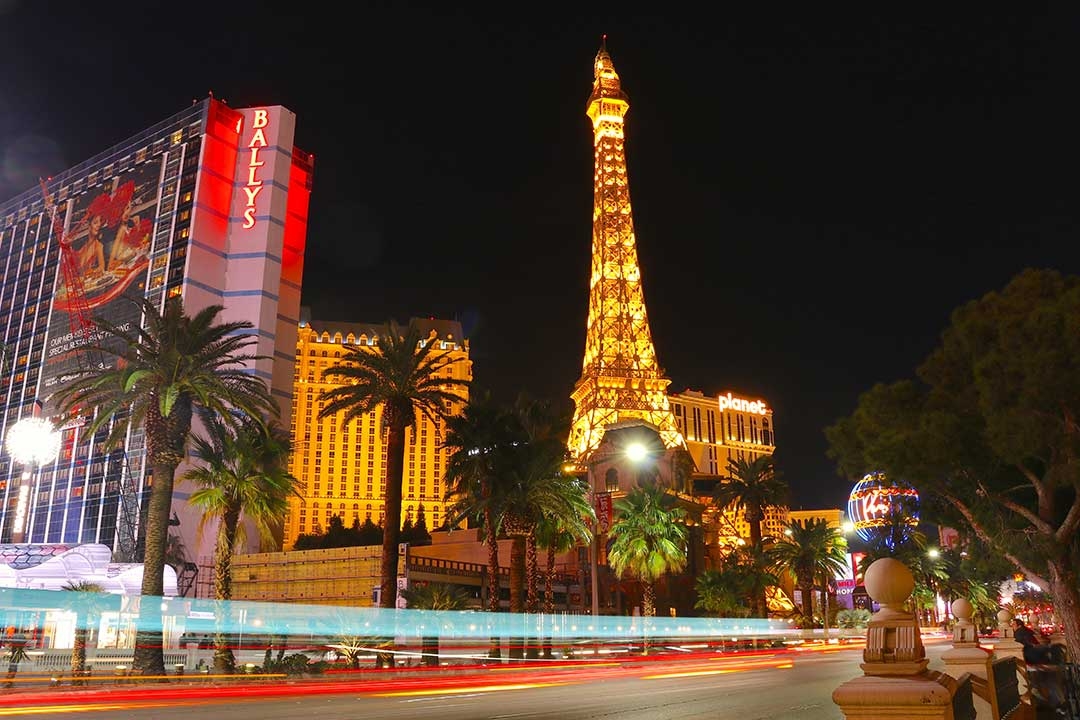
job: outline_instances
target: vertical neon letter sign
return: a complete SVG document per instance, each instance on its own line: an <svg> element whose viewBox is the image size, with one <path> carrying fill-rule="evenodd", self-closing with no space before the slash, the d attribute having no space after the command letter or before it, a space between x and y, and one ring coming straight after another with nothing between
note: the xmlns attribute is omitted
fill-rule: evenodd
<svg viewBox="0 0 1080 720"><path fill-rule="evenodd" d="M246 206L243 214L244 220L241 228L250 230L255 224L256 199L262 189L263 181L257 177L259 168L265 165L265 161L259 159L259 151L267 146L265 130L268 124L268 112L264 109L258 109L254 111L252 127L254 132L247 146L250 151L248 165L248 176L246 184L243 189L246 197Z"/></svg>

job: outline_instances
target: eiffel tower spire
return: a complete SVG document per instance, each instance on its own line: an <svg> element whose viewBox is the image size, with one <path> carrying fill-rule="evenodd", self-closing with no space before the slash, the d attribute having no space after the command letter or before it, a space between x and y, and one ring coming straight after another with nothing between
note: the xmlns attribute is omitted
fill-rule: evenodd
<svg viewBox="0 0 1080 720"><path fill-rule="evenodd" d="M570 453L578 460L584 460L597 448L607 425L628 420L641 420L656 426L667 448L685 446L665 393L670 381L662 375L650 334L636 249L625 154L624 117L630 105L606 48L606 35L594 61L594 85L585 111L592 122L594 137L594 201L592 250L588 314L582 375L571 394L575 407L569 444Z"/></svg>

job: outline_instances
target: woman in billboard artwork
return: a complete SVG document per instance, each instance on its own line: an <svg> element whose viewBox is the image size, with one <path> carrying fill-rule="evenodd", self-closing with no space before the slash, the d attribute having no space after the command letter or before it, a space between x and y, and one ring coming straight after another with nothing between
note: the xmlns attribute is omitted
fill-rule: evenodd
<svg viewBox="0 0 1080 720"><path fill-rule="evenodd" d="M117 227L111 245L108 266L115 275L119 268L127 268L143 254L145 242L152 229L151 221L138 215L133 211L136 200L134 196L134 183L128 182L119 188L114 196L114 203L122 208L115 223Z"/></svg>
<svg viewBox="0 0 1080 720"><path fill-rule="evenodd" d="M86 240L78 250L79 265L85 278L99 276L106 271L106 263L104 249L104 232L107 225L107 220L104 214L100 212L93 212L93 207L89 213L88 232Z"/></svg>

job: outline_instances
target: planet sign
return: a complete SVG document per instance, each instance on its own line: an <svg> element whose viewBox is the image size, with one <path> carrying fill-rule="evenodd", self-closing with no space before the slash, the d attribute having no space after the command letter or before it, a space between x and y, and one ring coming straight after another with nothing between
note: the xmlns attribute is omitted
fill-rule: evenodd
<svg viewBox="0 0 1080 720"><path fill-rule="evenodd" d="M870 472L854 485L848 500L847 511L857 533L864 541L868 541L873 537L872 528L888 526L891 520L890 516L900 513L904 513L906 525L914 529L919 523L918 508L919 492L906 483L889 480L883 472Z"/></svg>

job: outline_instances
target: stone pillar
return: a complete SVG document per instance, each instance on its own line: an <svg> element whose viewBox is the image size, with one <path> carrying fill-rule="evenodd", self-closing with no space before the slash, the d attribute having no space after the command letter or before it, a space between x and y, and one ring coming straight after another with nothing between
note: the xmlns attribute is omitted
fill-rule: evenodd
<svg viewBox="0 0 1080 720"><path fill-rule="evenodd" d="M1013 614L1008 610L1004 608L997 613L999 636L998 640L994 647L994 652L997 657L1011 656L1017 658L1018 662L1023 662L1023 646L1014 639L1013 628L1012 626Z"/></svg>
<svg viewBox="0 0 1080 720"><path fill-rule="evenodd" d="M909 569L901 562L893 558L882 558L873 562L864 575L864 584L870 596L882 606L869 623L863 664L859 665L865 674L845 682L833 692L832 698L848 720L877 720L883 718L937 718L941 720L953 720L952 700L957 688L957 681L946 674L928 670L917 617L902 607L914 588L914 579Z"/></svg>
<svg viewBox="0 0 1080 720"><path fill-rule="evenodd" d="M994 656L999 657L1016 657L1018 665L1018 690L1022 697L1030 701L1030 694L1025 670L1026 665L1023 655L1023 645L1014 639L1014 631L1012 625L1013 614L1007 609L1003 608L997 614L999 634L999 638L994 647Z"/></svg>
<svg viewBox="0 0 1080 720"><path fill-rule="evenodd" d="M993 653L980 646L977 628L971 621L973 614L973 608L970 602L962 598L951 603L952 614L956 620L953 630L953 648L944 652L942 657L947 673L954 678L960 678L965 672L981 679L984 685L988 680L988 663L993 657ZM973 697L973 703L978 717L983 718L990 717L992 713L989 702L976 693Z"/></svg>

